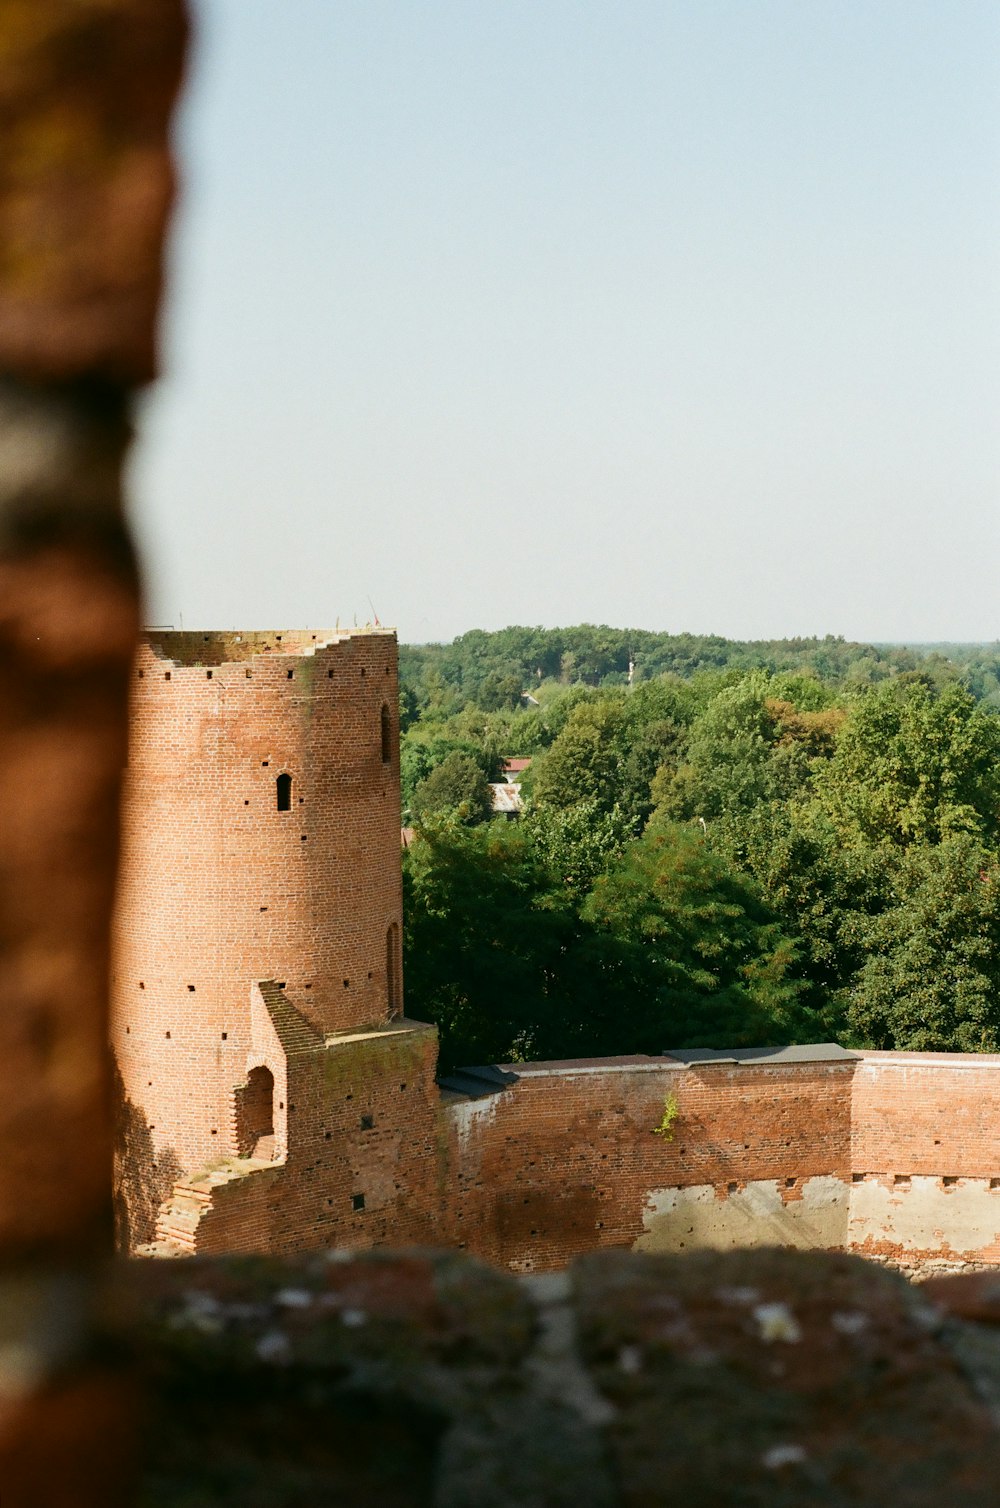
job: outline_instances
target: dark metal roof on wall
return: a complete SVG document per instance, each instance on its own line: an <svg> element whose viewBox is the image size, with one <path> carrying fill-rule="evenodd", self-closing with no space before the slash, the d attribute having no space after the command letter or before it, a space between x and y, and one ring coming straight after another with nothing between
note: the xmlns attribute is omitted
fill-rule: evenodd
<svg viewBox="0 0 1000 1508"><path fill-rule="evenodd" d="M477 1098L497 1093L516 1082L518 1077L516 1073L506 1072L495 1065L459 1068L437 1078L438 1085L444 1090L465 1095L471 1098Z"/></svg>
<svg viewBox="0 0 1000 1508"><path fill-rule="evenodd" d="M717 1063L730 1063L741 1066L852 1061L858 1060L860 1055L845 1049L835 1042L777 1047L757 1047L724 1049L702 1048L678 1048L665 1050L663 1056L689 1066Z"/></svg>

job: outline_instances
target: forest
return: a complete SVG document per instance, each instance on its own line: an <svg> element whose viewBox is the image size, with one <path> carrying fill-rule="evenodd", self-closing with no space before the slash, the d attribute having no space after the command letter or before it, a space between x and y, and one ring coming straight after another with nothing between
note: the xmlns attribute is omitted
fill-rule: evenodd
<svg viewBox="0 0 1000 1508"><path fill-rule="evenodd" d="M878 646L833 638L749 642L582 625L571 629L472 631L448 645L400 646L401 772L404 822L416 833L403 855L407 1014L439 1024L443 1065L824 1040L878 1048L1000 1051L1000 645ZM489 786L512 757L531 759L522 777L523 813L515 819L493 816Z"/></svg>

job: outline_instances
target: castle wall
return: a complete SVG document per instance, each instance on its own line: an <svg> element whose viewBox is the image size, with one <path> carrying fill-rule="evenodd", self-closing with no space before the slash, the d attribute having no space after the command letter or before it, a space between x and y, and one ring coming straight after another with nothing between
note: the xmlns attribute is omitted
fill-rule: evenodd
<svg viewBox="0 0 1000 1508"><path fill-rule="evenodd" d="M893 1260L1000 1262L1000 1174L995 1174L1000 1060L953 1055L866 1054L834 1061L684 1064L651 1057L511 1065L496 1093L440 1095L434 1080L434 1030L403 1021L373 1032L340 1035L288 1054L288 1160L266 1168L243 1161L232 1175L214 1174L200 1185L209 1205L198 1218L190 1249L288 1252L310 1247L428 1244L459 1246L499 1266L521 1271L558 1269L577 1255L606 1246L654 1252L773 1246L854 1250Z"/></svg>
<svg viewBox="0 0 1000 1508"><path fill-rule="evenodd" d="M515 1065L517 1081L499 1094L451 1103L445 1110L451 1133L454 1241L491 1261L524 1270L560 1266L575 1254L603 1246L634 1246L646 1250L678 1250L701 1245L785 1244L835 1247L845 1242L850 1181L852 1062L767 1065L706 1064L688 1068L661 1058L632 1058L591 1062ZM668 1095L677 1105L669 1136L657 1135Z"/></svg>
<svg viewBox="0 0 1000 1508"><path fill-rule="evenodd" d="M250 993L255 980L276 979L301 1015L322 1033L358 1029L384 1022L400 1008L399 959L390 971L386 938L397 953L401 918L396 650L393 634L166 634L152 636L139 650L133 673L132 726L123 815L123 854L115 928L112 1035L119 1081L121 1203L135 1240L177 1175L237 1153L234 1092L253 1063ZM291 777L281 810L278 776Z"/></svg>
<svg viewBox="0 0 1000 1508"><path fill-rule="evenodd" d="M848 1245L863 1254L907 1260L946 1259L1000 1262L1000 1055L871 1052L862 1054L853 1080L852 1183Z"/></svg>

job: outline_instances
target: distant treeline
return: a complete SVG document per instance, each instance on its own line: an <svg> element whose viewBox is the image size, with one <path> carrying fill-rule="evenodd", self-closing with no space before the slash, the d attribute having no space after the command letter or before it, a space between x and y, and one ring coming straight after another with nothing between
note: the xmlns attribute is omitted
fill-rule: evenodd
<svg viewBox="0 0 1000 1508"><path fill-rule="evenodd" d="M515 705L520 695L546 681L595 687L627 683L631 664L633 683L669 674L688 679L700 672L761 669L774 673L791 669L812 674L826 683L849 687L870 684L921 668L936 677L957 673L977 698L1000 706L1000 644L872 645L832 636L761 641L738 641L710 635L671 634L584 624L569 628L551 629L514 626L492 632L473 629L447 644L403 645L400 649L401 680L412 697L412 711L445 705L453 713L470 704L488 712Z"/></svg>

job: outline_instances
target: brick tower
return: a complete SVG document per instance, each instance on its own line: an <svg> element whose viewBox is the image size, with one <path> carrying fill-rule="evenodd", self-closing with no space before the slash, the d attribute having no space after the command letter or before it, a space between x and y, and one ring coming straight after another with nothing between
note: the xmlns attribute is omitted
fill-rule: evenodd
<svg viewBox="0 0 1000 1508"><path fill-rule="evenodd" d="M150 633L137 654L123 828L123 853L115 932L112 1029L122 1111L119 1132L120 1207L132 1242L149 1238L152 1213L180 1175L238 1160L284 1161L294 1135L289 1117L297 1110L322 1118L322 1105L289 1103L287 1055L392 1032L401 1015L399 789L396 642L391 631L305 633Z"/></svg>

